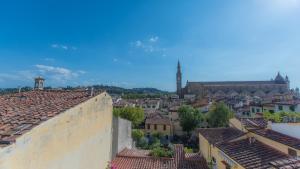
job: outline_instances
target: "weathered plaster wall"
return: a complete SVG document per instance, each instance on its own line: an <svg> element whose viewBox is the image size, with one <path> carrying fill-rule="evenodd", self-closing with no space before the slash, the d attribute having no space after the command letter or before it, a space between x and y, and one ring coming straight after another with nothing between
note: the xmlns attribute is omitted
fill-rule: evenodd
<svg viewBox="0 0 300 169"><path fill-rule="evenodd" d="M0 169L104 169L111 157L112 130L112 103L111 98L107 93L103 93L90 99L89 100L74 107L37 126L17 139L16 143L0 149Z"/></svg>
<svg viewBox="0 0 300 169"><path fill-rule="evenodd" d="M206 160L208 162L212 161L211 160L211 156L210 145L208 141L200 134L199 135L199 144L200 152Z"/></svg>
<svg viewBox="0 0 300 169"><path fill-rule="evenodd" d="M113 135L112 154L113 159L116 155L118 153L124 149L125 148L131 149L132 147L133 141L131 135L132 129L132 125L130 121L120 118L113 117Z"/></svg>

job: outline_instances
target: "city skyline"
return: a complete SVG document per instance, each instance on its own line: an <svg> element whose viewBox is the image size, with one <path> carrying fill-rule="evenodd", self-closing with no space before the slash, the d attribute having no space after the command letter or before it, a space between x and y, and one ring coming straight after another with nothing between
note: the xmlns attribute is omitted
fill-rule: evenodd
<svg viewBox="0 0 300 169"><path fill-rule="evenodd" d="M250 80L269 80L275 77L278 71L289 76L292 88L300 87L300 80L298 67L300 50L298 46L300 42L300 2L296 0L268 0L264 1L254 0L243 2L235 0L224 1L214 0L209 2L199 1L173 1L173 3L157 1L147 1L139 2L135 1L131 3L119 1L105 2L90 1L85 3L64 1L26 2L16 1L6 2L1 5L0 10L1 25L0 30L0 87L33 86L33 78L40 75L46 78L45 86L57 87L71 85L71 86L101 84L119 86L127 88L142 87L151 87L171 91L176 91L176 72L177 60L181 62L184 86L186 81L227 81Z"/></svg>

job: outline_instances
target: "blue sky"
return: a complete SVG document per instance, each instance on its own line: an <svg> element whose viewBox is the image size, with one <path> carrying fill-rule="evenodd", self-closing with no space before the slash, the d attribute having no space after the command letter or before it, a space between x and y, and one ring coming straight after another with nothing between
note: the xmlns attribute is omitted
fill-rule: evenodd
<svg viewBox="0 0 300 169"><path fill-rule="evenodd" d="M300 62L300 0L211 0L207 1L201 0L175 0L169 1L165 0L121 1L108 0L98 1L35 0L21 1L12 0L0 3L0 87L33 86L33 77L41 75L46 78L46 85L54 86L104 84L126 87L153 87L171 91L175 90L175 78L177 59L182 62L183 81L211 81L234 80L268 80L274 77L278 71L289 75L292 87L300 86L299 66Z"/></svg>

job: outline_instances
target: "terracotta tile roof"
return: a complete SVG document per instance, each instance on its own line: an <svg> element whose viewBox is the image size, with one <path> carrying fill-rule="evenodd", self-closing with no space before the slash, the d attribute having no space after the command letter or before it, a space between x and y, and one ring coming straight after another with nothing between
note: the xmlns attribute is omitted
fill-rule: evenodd
<svg viewBox="0 0 300 169"><path fill-rule="evenodd" d="M171 120L167 117L165 117L159 113L156 113L152 114L148 117L147 118L145 122L147 124L160 124L171 125Z"/></svg>
<svg viewBox="0 0 300 169"><path fill-rule="evenodd" d="M282 159L270 162L271 167L269 168L276 169L299 169L300 167L300 157L294 157L290 158Z"/></svg>
<svg viewBox="0 0 300 169"><path fill-rule="evenodd" d="M130 150L126 149L124 154L124 152L119 153L116 158L112 161L112 164L118 169L208 169L207 163L206 162L204 158L199 155L196 158L196 154L191 154L186 156L189 158L186 158L183 148L183 145L174 145L175 153L175 154L174 158L158 158L147 156L145 156L144 152L140 150Z"/></svg>
<svg viewBox="0 0 300 169"><path fill-rule="evenodd" d="M225 141L227 141L238 138L246 134L241 131L234 128L206 128L204 129L198 129L199 133L208 140L210 144L216 144L221 143Z"/></svg>
<svg viewBox="0 0 300 169"><path fill-rule="evenodd" d="M201 107L209 105L209 100L207 99L203 99L199 100L193 103L193 107Z"/></svg>
<svg viewBox="0 0 300 169"><path fill-rule="evenodd" d="M0 144L8 145L15 141L16 138L21 135L30 130L34 127L45 121L78 104L85 101L91 97L86 91L30 91L16 94L12 94L0 96Z"/></svg>
<svg viewBox="0 0 300 169"><path fill-rule="evenodd" d="M148 157L150 154L150 150L146 150L134 149L130 149L126 148L123 150L119 153L118 152L118 156L129 157Z"/></svg>
<svg viewBox="0 0 300 169"><path fill-rule="evenodd" d="M250 144L249 139L245 139L241 140L232 142L225 142L221 144L217 145L217 147L233 160L242 166L247 169L266 169L271 167L270 162L273 161L285 158L289 158L288 157L287 155L276 150L258 141L255 141L251 143Z"/></svg>
<svg viewBox="0 0 300 169"><path fill-rule="evenodd" d="M121 157L117 156L112 162L113 165L118 169L173 169L177 168L175 166L174 159L153 158L151 157L146 158L144 157Z"/></svg>
<svg viewBox="0 0 300 169"><path fill-rule="evenodd" d="M300 104L300 100L289 100L291 101L287 101L275 102L275 104L280 105L296 105Z"/></svg>
<svg viewBox="0 0 300 169"><path fill-rule="evenodd" d="M273 130L267 129L252 129L254 130L249 130L249 131L261 136L265 137L272 140L283 144L294 148L300 150L300 139L296 138L280 133Z"/></svg>
<svg viewBox="0 0 300 169"><path fill-rule="evenodd" d="M198 153L186 153L185 155L185 159L188 160L193 161L194 160L198 160L202 158L202 156Z"/></svg>
<svg viewBox="0 0 300 169"><path fill-rule="evenodd" d="M183 169L187 168L194 169L208 169L208 167L203 156L202 156L198 153L186 153L185 156L185 162L182 168Z"/></svg>
<svg viewBox="0 0 300 169"><path fill-rule="evenodd" d="M247 128L266 128L268 124L268 122L262 118L241 118L240 120L243 126L245 126Z"/></svg>

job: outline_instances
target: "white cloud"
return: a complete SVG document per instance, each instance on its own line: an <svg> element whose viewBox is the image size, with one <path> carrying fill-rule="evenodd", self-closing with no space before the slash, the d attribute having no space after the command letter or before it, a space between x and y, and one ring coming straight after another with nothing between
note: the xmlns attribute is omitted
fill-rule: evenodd
<svg viewBox="0 0 300 169"><path fill-rule="evenodd" d="M76 72L80 73L78 74L86 74L86 71L80 70Z"/></svg>
<svg viewBox="0 0 300 169"><path fill-rule="evenodd" d="M66 68L60 67L51 66L39 64L33 66L33 69L27 70L14 71L12 72L0 73L0 82L8 82L13 81L18 84L25 84L30 86L32 84L35 77L40 76L44 77L46 79L46 83L50 85L56 86L60 85L75 84L77 79L81 76L87 73L86 71L82 70L71 70Z"/></svg>
<svg viewBox="0 0 300 169"><path fill-rule="evenodd" d="M51 47L56 49L69 50L77 50L77 47L73 46L71 46L60 44L52 44Z"/></svg>
<svg viewBox="0 0 300 169"><path fill-rule="evenodd" d="M86 73L85 71L81 70L77 71L73 71L69 69L61 67L57 67L45 65L38 64L34 66L38 69L38 72L42 74L42 75L54 80L58 81L63 83L69 80L71 80L80 76L81 75Z"/></svg>
<svg viewBox="0 0 300 169"><path fill-rule="evenodd" d="M143 47L144 46L142 42L139 40L135 42L135 46L138 47Z"/></svg>
<svg viewBox="0 0 300 169"><path fill-rule="evenodd" d="M54 48L59 48L59 45L57 44L52 44L51 47Z"/></svg>
<svg viewBox="0 0 300 169"><path fill-rule="evenodd" d="M138 40L133 43L132 43L135 48L142 49L146 52L150 53L155 52L159 52L164 50L160 48L156 42L158 42L159 38L158 36L154 36L150 38L150 39L142 41L143 40Z"/></svg>
<svg viewBox="0 0 300 169"><path fill-rule="evenodd" d="M160 39L159 38L158 36L154 36L155 37L151 37L149 40L149 42L155 43L156 42Z"/></svg>

